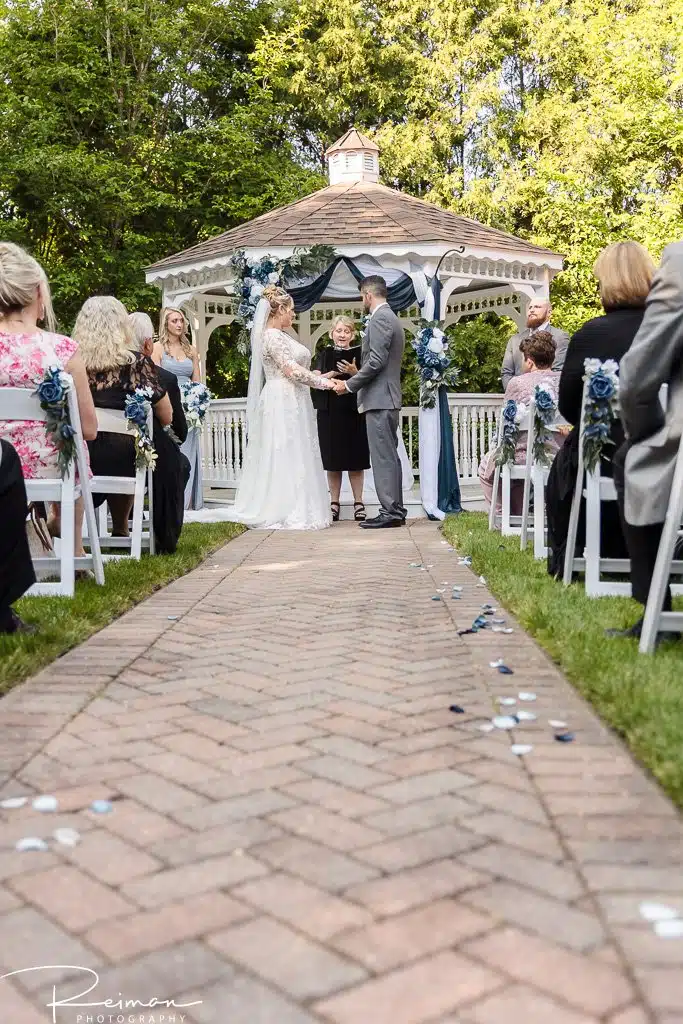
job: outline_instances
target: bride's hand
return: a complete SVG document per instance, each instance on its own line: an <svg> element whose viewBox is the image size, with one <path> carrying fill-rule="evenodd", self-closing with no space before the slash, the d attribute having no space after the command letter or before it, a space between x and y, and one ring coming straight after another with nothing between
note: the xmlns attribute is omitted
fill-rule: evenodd
<svg viewBox="0 0 683 1024"><path fill-rule="evenodd" d="M330 371L323 374L322 375L323 377L329 379L333 379L337 377L338 373L335 371Z"/></svg>

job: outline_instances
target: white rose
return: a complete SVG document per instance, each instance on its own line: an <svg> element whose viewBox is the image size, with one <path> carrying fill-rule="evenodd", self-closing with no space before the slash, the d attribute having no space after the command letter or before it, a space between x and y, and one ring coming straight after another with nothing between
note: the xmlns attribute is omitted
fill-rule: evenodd
<svg viewBox="0 0 683 1024"><path fill-rule="evenodd" d="M430 340L427 346L428 350L433 353L437 354L441 354L444 348L443 341L439 338L437 336L433 336Z"/></svg>
<svg viewBox="0 0 683 1024"><path fill-rule="evenodd" d="M279 282L279 276L278 272L271 272L268 276L269 283L276 284Z"/></svg>
<svg viewBox="0 0 683 1024"><path fill-rule="evenodd" d="M260 284L255 284L257 285L252 286L250 293L250 298L260 298L264 290L264 286Z"/></svg>

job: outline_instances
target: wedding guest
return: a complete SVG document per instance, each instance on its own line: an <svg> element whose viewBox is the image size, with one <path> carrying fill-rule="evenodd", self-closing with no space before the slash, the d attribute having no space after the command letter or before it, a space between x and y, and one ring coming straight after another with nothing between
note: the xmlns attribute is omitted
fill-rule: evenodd
<svg viewBox="0 0 683 1024"><path fill-rule="evenodd" d="M159 340L154 346L153 359L155 363L176 376L180 385L190 381L199 382L201 378L198 354L188 337L188 323L182 310L174 307L165 307L160 313ZM203 491L200 440L200 431L192 429L180 448L190 462L191 472L185 490L185 509L203 509Z"/></svg>
<svg viewBox="0 0 683 1024"><path fill-rule="evenodd" d="M640 328L621 364L619 397L623 427L626 439L614 457L614 478L631 567L632 596L644 606L648 597L670 495L683 426L683 242L666 247L660 268L656 271ZM640 637L643 617L629 629L608 631L612 636ZM666 413L660 401L659 392L663 383L668 385ZM671 611L671 591L667 588L663 610Z"/></svg>
<svg viewBox="0 0 683 1024"><path fill-rule="evenodd" d="M343 472L347 472L354 499L354 519L358 522L364 521L366 517L363 495L364 471L370 468L369 449L364 415L358 412L356 395L347 394L338 396L324 391L312 390L313 403L317 413L317 429L323 465L326 471L330 490L332 519L338 521L340 513L340 500ZM361 345L353 346L356 325L350 316L336 316L332 322L330 333L333 345L322 349L318 355L316 370L324 376L341 380L348 380L359 371L361 355Z"/></svg>
<svg viewBox="0 0 683 1024"><path fill-rule="evenodd" d="M653 261L646 250L633 240L610 244L600 254L594 266L594 273L598 281L604 314L587 322L572 336L560 380L559 397L559 412L573 428L551 467L546 492L546 505L548 540L548 573L558 578L563 572L571 506L578 470L579 436L585 359L590 358L620 362L630 347L643 320L645 303L655 269ZM617 508L613 502L602 502L601 507L601 554L609 558L627 558L627 553ZM605 446L601 463L601 475L612 477L612 459L623 439L621 423L614 422L610 437L611 444ZM585 542L585 502L582 501L576 552L582 552Z"/></svg>
<svg viewBox="0 0 683 1024"><path fill-rule="evenodd" d="M111 296L100 296L87 299L78 315L73 332L82 354L95 407L124 411L126 397L139 388L150 388L153 415L163 427L172 422L172 407L165 390L160 382L154 365L148 357L133 351L135 344L132 326L122 302ZM134 477L136 472L133 436L101 431L89 445L91 468L95 475ZM106 499L112 516L112 535L129 537L129 520L134 496L125 494L93 495L95 506L101 505Z"/></svg>
<svg viewBox="0 0 683 1024"><path fill-rule="evenodd" d="M511 380L506 393L506 400L513 400L527 406L535 396L536 386L542 386L551 392L557 401L559 374L553 370L556 354L555 341L549 331L538 331L522 341L520 350L523 360L523 373ZM490 510L493 493L493 486L498 448L485 454L479 469L479 477L487 507ZM523 481L512 480L510 486L510 506L512 515L520 515L522 511L523 489ZM527 431L519 431L515 449L515 465L522 465L526 462L527 448ZM557 448L556 442L549 442L548 448ZM502 506L499 499L498 510Z"/></svg>
<svg viewBox="0 0 683 1024"><path fill-rule="evenodd" d="M539 331L550 332L557 350L552 368L555 372L560 372L563 367L569 339L567 332L551 326L550 321L552 313L552 308L549 300L535 299L530 302L527 309L527 327L525 331L513 335L508 342L503 361L501 374L503 391L507 393L508 386L511 380L524 373L524 357L521 350L521 344L535 333Z"/></svg>
<svg viewBox="0 0 683 1024"><path fill-rule="evenodd" d="M156 373L171 402L173 416L171 424L164 428L156 417L153 424L153 441L158 457L153 477L153 525L157 551L161 553L172 553L176 550L184 519L184 489L190 474L190 464L179 447L187 438L188 429L177 378L173 374L157 365ZM135 350L144 356L151 357L154 343L154 332L151 318L141 311L129 314L135 341Z"/></svg>
<svg viewBox="0 0 683 1024"><path fill-rule="evenodd" d="M20 247L11 243L0 243L0 386L25 388L33 393L51 367L58 367L72 375L84 439L90 441L97 436L97 420L84 365L77 341L54 331L55 321L47 278L40 264ZM47 435L43 421L3 421L0 414L0 435L12 444L17 451L24 479L54 477L57 471L58 451ZM80 499L76 502L75 519L75 556L85 555L82 543L83 504ZM54 537L60 533L60 506L53 505L47 526ZM40 328L39 323L45 323L49 329Z"/></svg>
<svg viewBox="0 0 683 1024"><path fill-rule="evenodd" d="M26 523L28 512L25 484L20 460L14 447L8 441L0 440L0 519L2 526L0 533L0 634L35 632L35 628L23 622L12 609L12 605L24 595L36 581L26 531Z"/></svg>

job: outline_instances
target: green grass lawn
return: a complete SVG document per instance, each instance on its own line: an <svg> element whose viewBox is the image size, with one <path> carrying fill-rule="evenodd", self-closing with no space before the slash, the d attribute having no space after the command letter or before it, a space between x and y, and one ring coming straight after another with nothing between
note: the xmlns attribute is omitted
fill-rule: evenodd
<svg viewBox="0 0 683 1024"><path fill-rule="evenodd" d="M683 808L683 640L669 640L652 656L639 655L636 640L607 639L603 632L606 627L626 627L634 623L643 609L630 599L615 598L588 599L579 583L567 588L547 575L545 561L535 561L530 551L520 552L518 538L504 538L498 533L489 533L487 517L482 513L467 513L446 519L444 534L461 555L471 555L474 572L484 575L491 590L553 658L580 692L592 703L604 721L625 739L633 753L654 775L677 804Z"/></svg>
<svg viewBox="0 0 683 1024"><path fill-rule="evenodd" d="M139 561L125 560L105 565L106 585L100 588L93 582L77 583L75 598L51 597L24 598L14 607L21 618L40 627L36 635L0 635L0 694L80 643L157 590L193 569L223 544L244 531L244 527L229 523L212 524L188 524L183 529L176 553L172 555L145 556Z"/></svg>

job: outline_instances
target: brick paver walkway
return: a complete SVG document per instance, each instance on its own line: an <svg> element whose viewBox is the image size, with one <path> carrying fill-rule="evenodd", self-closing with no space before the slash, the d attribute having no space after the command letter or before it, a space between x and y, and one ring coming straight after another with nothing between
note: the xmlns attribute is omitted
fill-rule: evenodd
<svg viewBox="0 0 683 1024"><path fill-rule="evenodd" d="M665 902L683 912L683 828L671 806L524 633L457 635L491 596L427 522L403 530L369 534L345 524L319 534L246 534L195 572L167 588L0 702L2 797L46 792L60 799L55 815L24 809L0 811L0 973L46 965L72 965L59 972L34 971L0 982L2 1024L46 1024L53 982L62 1001L88 988L77 967L95 968L100 985L80 1001L172 999L191 1008L57 1008L59 1024L103 1021L199 1024L631 1024L683 1022L683 939L660 939L638 913L642 900ZM533 690L536 721L509 733L480 731L496 708L496 697ZM79 829L83 839L74 849L51 842L49 852L17 853L13 846L22 836L46 836L63 826ZM547 719L566 719L578 736L574 744L555 743ZM86 808L96 798L113 800L112 812L98 815ZM488 664L502 655L516 674L502 677ZM524 759L511 754L512 741L535 745ZM449 599L454 582L464 587L461 601ZM466 714L448 711L456 701Z"/></svg>

